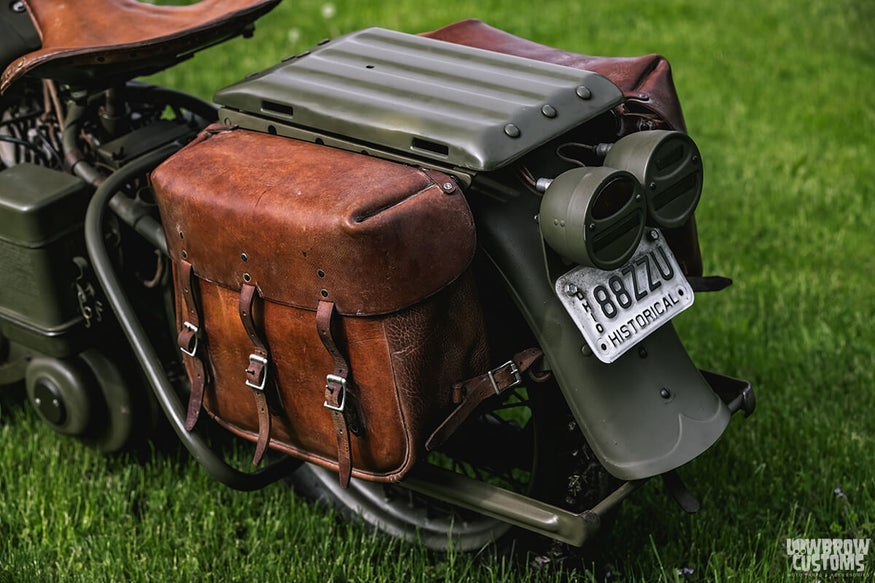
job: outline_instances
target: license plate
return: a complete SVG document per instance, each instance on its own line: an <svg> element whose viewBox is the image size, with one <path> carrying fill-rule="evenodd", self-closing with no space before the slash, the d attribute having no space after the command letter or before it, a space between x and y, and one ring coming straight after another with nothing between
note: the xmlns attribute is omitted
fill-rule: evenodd
<svg viewBox="0 0 875 583"><path fill-rule="evenodd" d="M577 267L558 278L555 289L562 303L580 330L595 355L605 363L612 363L655 330L692 305L694 293L660 232L649 228L630 261L618 270L606 271L591 267Z"/></svg>

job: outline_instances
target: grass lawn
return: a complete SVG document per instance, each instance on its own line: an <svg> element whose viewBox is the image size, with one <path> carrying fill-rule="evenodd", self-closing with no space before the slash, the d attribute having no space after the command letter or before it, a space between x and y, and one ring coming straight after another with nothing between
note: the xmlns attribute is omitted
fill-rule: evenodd
<svg viewBox="0 0 875 583"><path fill-rule="evenodd" d="M758 399L757 414L746 420L735 418L720 443L681 471L686 483L704 504L698 515L685 515L654 480L630 498L598 548L596 572L581 566L572 573L539 573L499 552L437 554L370 534L364 527L339 522L332 513L299 499L280 484L251 494L233 492L209 479L186 454L173 448L105 457L43 427L15 389L0 393L0 581L464 581L585 580L607 577L611 581L828 581L824 573L794 573L782 543L789 538L875 539L875 227L875 109L868 101L875 87L875 3L865 0L612 1L472 2L468 0L401 0L373 3L288 0L259 23L254 40L235 39L157 77L154 81L209 98L214 90L329 37L374 25L417 33L471 16L534 41L584 53L621 56L660 52L671 60L689 131L702 152L706 173L705 190L697 214L706 272L732 277L736 283L723 293L697 296L696 305L676 321L679 331L698 366L753 381ZM875 549L866 558L867 573L842 581L875 581Z"/></svg>

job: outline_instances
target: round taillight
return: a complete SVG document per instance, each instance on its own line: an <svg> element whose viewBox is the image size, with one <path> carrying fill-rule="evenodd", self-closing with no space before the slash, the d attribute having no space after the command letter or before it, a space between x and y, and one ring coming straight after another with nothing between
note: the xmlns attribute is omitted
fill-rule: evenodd
<svg viewBox="0 0 875 583"><path fill-rule="evenodd" d="M558 176L545 191L540 208L540 229L545 242L555 251L567 259L577 263L609 270L619 268L632 256L640 241L645 225L646 208L640 185L633 175L626 171L603 166L572 169Z"/></svg>
<svg viewBox="0 0 875 583"><path fill-rule="evenodd" d="M686 223L694 212L701 195L703 183L703 171L701 157L697 146L687 134L675 131L656 130L639 132L625 136L612 146L604 161L605 165L626 170L633 174L641 184L647 201L648 224L664 228L677 228Z"/></svg>

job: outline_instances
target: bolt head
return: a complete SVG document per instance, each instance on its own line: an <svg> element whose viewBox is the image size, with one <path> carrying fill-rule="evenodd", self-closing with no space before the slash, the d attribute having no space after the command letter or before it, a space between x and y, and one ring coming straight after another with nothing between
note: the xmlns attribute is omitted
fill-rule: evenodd
<svg viewBox="0 0 875 583"><path fill-rule="evenodd" d="M591 99L592 95L592 91L587 87L582 85L577 87L575 91L576 95L583 100L587 100Z"/></svg>

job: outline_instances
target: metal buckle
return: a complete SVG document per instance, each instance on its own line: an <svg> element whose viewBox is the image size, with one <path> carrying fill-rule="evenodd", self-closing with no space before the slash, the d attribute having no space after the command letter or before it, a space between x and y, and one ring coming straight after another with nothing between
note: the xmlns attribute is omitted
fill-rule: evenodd
<svg viewBox="0 0 875 583"><path fill-rule="evenodd" d="M487 373L496 394L499 395L506 390L521 385L523 381L519 370L513 360L509 360L509 361L498 367L489 371ZM500 390L495 380L494 374L500 370L509 366L510 368L510 373L514 378L514 382L501 389Z"/></svg>
<svg viewBox="0 0 875 583"><path fill-rule="evenodd" d="M330 373L326 378L326 390L330 390L329 385L332 381L341 385L340 392L340 399L339 405L335 406L329 404L327 400L324 402L323 406L333 411L342 412L344 411L347 379Z"/></svg>
<svg viewBox="0 0 875 583"><path fill-rule="evenodd" d="M180 351L190 357L194 357L197 351L198 345L198 327L194 325L187 321L183 322L183 327L193 332L194 336L194 345L190 352L188 349L187 351L185 347L180 346Z"/></svg>
<svg viewBox="0 0 875 583"><path fill-rule="evenodd" d="M256 354L250 354L249 359L250 363L254 361L263 364L263 371L261 377L261 383L257 385L251 382L247 378L245 382L246 385L256 390L263 391L265 386L268 374L268 359Z"/></svg>

